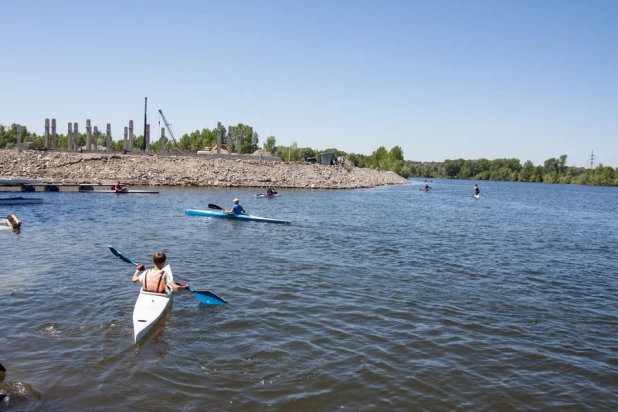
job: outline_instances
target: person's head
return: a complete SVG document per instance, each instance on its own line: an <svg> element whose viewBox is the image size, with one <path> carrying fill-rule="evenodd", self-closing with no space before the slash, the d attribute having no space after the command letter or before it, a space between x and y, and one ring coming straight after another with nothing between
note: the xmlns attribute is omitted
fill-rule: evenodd
<svg viewBox="0 0 618 412"><path fill-rule="evenodd" d="M239 203L239 199L235 198L233 201L234 204L238 204Z"/></svg>
<svg viewBox="0 0 618 412"><path fill-rule="evenodd" d="M158 267L162 266L165 263L166 259L166 254L165 256L164 252L156 252L153 256L153 263Z"/></svg>
<svg viewBox="0 0 618 412"><path fill-rule="evenodd" d="M475 188L476 187L479 185L475 184Z"/></svg>

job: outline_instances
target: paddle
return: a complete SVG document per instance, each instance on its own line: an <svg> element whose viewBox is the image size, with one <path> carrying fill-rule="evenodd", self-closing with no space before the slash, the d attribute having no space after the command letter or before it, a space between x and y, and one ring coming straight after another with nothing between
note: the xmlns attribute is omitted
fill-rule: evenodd
<svg viewBox="0 0 618 412"><path fill-rule="evenodd" d="M212 305L220 305L228 303L224 299L209 291L196 291L189 287L188 290L194 293L197 299L201 302L205 304ZM109 249L115 256L119 258L125 262L138 266L138 264L120 252L110 245L108 245ZM178 285L182 286L184 285L174 282Z"/></svg>
<svg viewBox="0 0 618 412"><path fill-rule="evenodd" d="M0 372L6 372L6 370L4 366L0 363Z"/></svg>
<svg viewBox="0 0 618 412"><path fill-rule="evenodd" d="M110 250L114 255L122 260L127 263L134 264L132 265L138 266L138 264L133 261L129 258L120 252L118 251L110 245L108 245L108 246Z"/></svg>
<svg viewBox="0 0 618 412"><path fill-rule="evenodd" d="M213 204L208 204L208 208L218 210L225 210L225 209L217 205ZM246 213L244 210L242 214L246 214Z"/></svg>
<svg viewBox="0 0 618 412"><path fill-rule="evenodd" d="M209 305L222 305L228 302L214 293L208 290L195 290L189 286L188 290L193 293L194 293L196 298L202 303ZM183 286L176 282L174 282L178 285Z"/></svg>

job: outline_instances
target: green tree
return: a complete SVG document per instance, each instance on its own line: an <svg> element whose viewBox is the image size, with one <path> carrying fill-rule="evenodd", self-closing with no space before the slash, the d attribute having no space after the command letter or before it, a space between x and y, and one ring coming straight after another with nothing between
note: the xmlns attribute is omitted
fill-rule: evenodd
<svg viewBox="0 0 618 412"><path fill-rule="evenodd" d="M532 181L531 179L534 173L534 165L531 160L527 160L524 164L520 172L519 173L518 179L519 181L528 182Z"/></svg>
<svg viewBox="0 0 618 412"><path fill-rule="evenodd" d="M275 153L276 145L276 140L274 136L268 136L263 144L264 151L265 150L272 154Z"/></svg>
<svg viewBox="0 0 618 412"><path fill-rule="evenodd" d="M390 164L394 164L397 160L403 162L404 160L403 153L403 149L399 146L395 145L389 152L389 156L388 154Z"/></svg>
<svg viewBox="0 0 618 412"><path fill-rule="evenodd" d="M377 150L372 153L371 158L372 158L371 163L371 167L374 168L378 167L382 170L388 170L388 153L384 146L380 146Z"/></svg>
<svg viewBox="0 0 618 412"><path fill-rule="evenodd" d="M558 173L562 175L566 173L566 166L567 156L568 155L564 154L562 155L561 155L558 161L557 168L558 166Z"/></svg>

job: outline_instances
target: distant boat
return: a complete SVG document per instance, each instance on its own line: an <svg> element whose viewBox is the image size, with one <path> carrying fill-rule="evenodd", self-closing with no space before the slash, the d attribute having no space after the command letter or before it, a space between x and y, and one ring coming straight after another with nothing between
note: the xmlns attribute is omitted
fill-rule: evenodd
<svg viewBox="0 0 618 412"><path fill-rule="evenodd" d="M80 186L79 192L84 193L94 193L117 194L159 194L159 191L143 190L139 190L127 189L126 191L104 190L93 190L81 189L81 187Z"/></svg>
<svg viewBox="0 0 618 412"><path fill-rule="evenodd" d="M15 197L11 197L9 198L0 198L0 205L8 205L31 204L38 204L43 203L43 199L41 198L37 198Z"/></svg>

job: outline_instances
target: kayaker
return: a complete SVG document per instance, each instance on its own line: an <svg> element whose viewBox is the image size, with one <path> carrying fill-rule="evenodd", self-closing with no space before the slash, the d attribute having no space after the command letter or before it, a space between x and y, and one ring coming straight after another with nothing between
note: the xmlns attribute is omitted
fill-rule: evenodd
<svg viewBox="0 0 618 412"><path fill-rule="evenodd" d="M114 190L117 192L126 192L127 190L127 188L126 187L121 185L118 181L116 185L114 185Z"/></svg>
<svg viewBox="0 0 618 412"><path fill-rule="evenodd" d="M474 195L479 195L480 193L480 188L476 183L474 186Z"/></svg>
<svg viewBox="0 0 618 412"><path fill-rule="evenodd" d="M426 184L424 189L425 191L429 191L430 190L430 186L427 184Z"/></svg>
<svg viewBox="0 0 618 412"><path fill-rule="evenodd" d="M232 214L237 215L245 213L244 208L240 205L239 204L239 198L238 200L237 198L233 200L234 205L231 210L225 209L225 213L228 214Z"/></svg>
<svg viewBox="0 0 618 412"><path fill-rule="evenodd" d="M269 197L270 196L278 193L272 188L272 186L268 188L266 193Z"/></svg>
<svg viewBox="0 0 618 412"><path fill-rule="evenodd" d="M146 291L158 293L164 293L166 286L170 286L176 293L180 289L189 289L189 284L180 285L173 282L173 277L170 273L166 273L162 270L165 265L166 259L164 252L156 252L153 256L153 262L156 267L146 270L143 264L138 265L132 279L133 284L134 283L141 281L143 289Z"/></svg>

